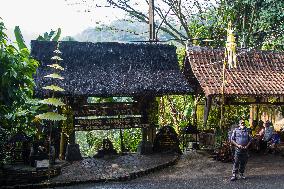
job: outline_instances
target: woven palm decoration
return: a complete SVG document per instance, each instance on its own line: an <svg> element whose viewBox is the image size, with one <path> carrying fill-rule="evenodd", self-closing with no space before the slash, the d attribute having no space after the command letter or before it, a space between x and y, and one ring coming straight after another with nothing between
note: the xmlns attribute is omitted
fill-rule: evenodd
<svg viewBox="0 0 284 189"><path fill-rule="evenodd" d="M225 55L226 57L224 58L228 60L226 61L228 65L229 69L234 68L238 67L237 66L236 48L237 45L235 41L235 37L233 33L235 31L232 28L232 23L230 22L228 23L227 34L226 51Z"/></svg>

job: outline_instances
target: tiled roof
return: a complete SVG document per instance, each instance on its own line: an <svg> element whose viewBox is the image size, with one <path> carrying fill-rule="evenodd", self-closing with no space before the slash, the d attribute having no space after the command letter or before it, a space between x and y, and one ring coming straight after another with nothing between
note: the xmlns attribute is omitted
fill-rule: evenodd
<svg viewBox="0 0 284 189"><path fill-rule="evenodd" d="M225 72L226 78L226 83L224 93L226 95L252 95L261 96L284 95L284 53L267 51L247 50L238 50L237 55L238 53L237 60L238 58L237 68L231 68L233 69L226 68ZM185 72L192 72L196 78L205 95L220 95L222 86L222 73L224 54L224 49L215 49L200 47L192 47L187 49L187 60L192 70L185 70ZM194 85L192 75L185 73L191 85ZM186 69L186 62L185 67Z"/></svg>

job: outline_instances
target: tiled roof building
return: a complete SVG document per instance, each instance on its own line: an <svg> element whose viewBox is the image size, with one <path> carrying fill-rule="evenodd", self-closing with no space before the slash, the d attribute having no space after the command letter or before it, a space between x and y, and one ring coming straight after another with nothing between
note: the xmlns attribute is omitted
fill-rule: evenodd
<svg viewBox="0 0 284 189"><path fill-rule="evenodd" d="M237 54L237 68L231 68L233 69L226 68L225 73L226 82L224 90L224 94L227 96L275 96L284 95L284 53L267 51L247 50L238 50ZM197 93L203 93L207 96L222 95L222 73L224 57L224 49L216 49L201 47L189 47L187 50L187 55L184 66L184 72L190 84Z"/></svg>

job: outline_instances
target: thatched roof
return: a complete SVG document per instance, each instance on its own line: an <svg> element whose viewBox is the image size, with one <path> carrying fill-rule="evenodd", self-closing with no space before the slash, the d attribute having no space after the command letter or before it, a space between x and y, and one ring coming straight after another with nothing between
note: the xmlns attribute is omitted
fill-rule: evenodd
<svg viewBox="0 0 284 189"><path fill-rule="evenodd" d="M62 53L62 60L61 64L65 69L61 75L66 79L58 84L65 89L64 95L75 96L124 96L153 95L158 96L168 94L184 94L192 91L185 78L180 71L177 60L176 51L175 46L151 44L137 44L105 43L74 42L61 42L59 48ZM36 82L36 95L43 95L42 86L47 84L48 82L44 76L50 73L49 69L46 65L51 63L50 59L53 55L53 51L57 43L48 41L32 41L31 45L32 49L31 53L34 58L38 60L41 64L37 71L35 78Z"/></svg>
<svg viewBox="0 0 284 189"><path fill-rule="evenodd" d="M237 68L225 69L226 81L224 95L264 96L278 96L284 95L284 53L267 51L247 50L238 50L237 55L238 53L237 60L238 58ZM224 49L215 49L200 47L192 47L187 49L187 55L185 65L185 74L189 82L196 92L205 93L205 95L220 95L222 86L222 71L224 55Z"/></svg>

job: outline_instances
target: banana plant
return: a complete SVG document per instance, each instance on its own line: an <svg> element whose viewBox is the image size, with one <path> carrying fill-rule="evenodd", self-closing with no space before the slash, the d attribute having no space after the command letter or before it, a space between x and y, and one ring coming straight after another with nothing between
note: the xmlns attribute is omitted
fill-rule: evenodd
<svg viewBox="0 0 284 189"><path fill-rule="evenodd" d="M49 32L46 32L42 35L44 36L40 35L38 36L37 40L46 41L58 41L60 37L61 33L61 28L58 28L57 31L52 30L48 33Z"/></svg>
<svg viewBox="0 0 284 189"><path fill-rule="evenodd" d="M15 26L14 31L14 33L16 40L19 50L26 49L27 49L27 47L24 40L22 33L19 26Z"/></svg>

